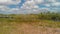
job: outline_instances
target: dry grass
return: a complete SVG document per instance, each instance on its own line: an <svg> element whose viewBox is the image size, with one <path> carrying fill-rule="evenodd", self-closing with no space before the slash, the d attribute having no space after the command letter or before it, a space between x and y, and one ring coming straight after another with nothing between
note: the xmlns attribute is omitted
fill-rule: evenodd
<svg viewBox="0 0 60 34"><path fill-rule="evenodd" d="M21 24L16 25L17 28L12 31L11 34L60 34L60 28L53 28L40 26L34 25L23 23L24 24L19 25Z"/></svg>
<svg viewBox="0 0 60 34"><path fill-rule="evenodd" d="M16 17L15 15L13 19L7 18L0 18L0 34L60 34L60 22L49 20L44 20L36 19L39 17L36 15L29 15L25 16L27 15L23 16L25 15L18 16L20 15L16 15ZM33 20L33 18L34 18L34 19Z"/></svg>
<svg viewBox="0 0 60 34"><path fill-rule="evenodd" d="M55 23L50 22L50 23L46 23L46 22L49 22L45 20L45 23L44 23L41 21L41 22L35 22L33 23L33 22L30 22L30 23L25 23L26 22L16 23L16 22L10 22L10 23L6 22L4 23L4 22L1 23L0 21L0 34L60 34L60 28L59 27L55 27L56 25L54 25ZM57 24L57 23L56 24ZM50 25L49 24L50 24ZM59 25L59 24L58 25ZM47 26L48 26L48 27ZM55 27L55 28L54 28Z"/></svg>

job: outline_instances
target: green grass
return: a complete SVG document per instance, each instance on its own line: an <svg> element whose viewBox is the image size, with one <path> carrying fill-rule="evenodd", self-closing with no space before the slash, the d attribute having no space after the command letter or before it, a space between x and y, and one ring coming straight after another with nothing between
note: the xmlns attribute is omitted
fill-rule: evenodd
<svg viewBox="0 0 60 34"><path fill-rule="evenodd" d="M56 28L60 28L60 22L56 22L51 20L42 20L40 21L41 25L40 23L39 26L48 27Z"/></svg>
<svg viewBox="0 0 60 34"><path fill-rule="evenodd" d="M10 34L13 29L16 29L14 22L9 22L11 23L7 22L0 22L0 34Z"/></svg>

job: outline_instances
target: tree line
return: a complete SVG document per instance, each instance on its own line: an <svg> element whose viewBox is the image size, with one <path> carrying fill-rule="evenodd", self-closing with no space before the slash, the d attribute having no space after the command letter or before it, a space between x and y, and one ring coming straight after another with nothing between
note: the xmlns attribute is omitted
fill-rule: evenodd
<svg viewBox="0 0 60 34"><path fill-rule="evenodd" d="M60 22L60 13L50 12L40 12L42 13L38 14L39 19L43 19L52 20L59 20Z"/></svg>

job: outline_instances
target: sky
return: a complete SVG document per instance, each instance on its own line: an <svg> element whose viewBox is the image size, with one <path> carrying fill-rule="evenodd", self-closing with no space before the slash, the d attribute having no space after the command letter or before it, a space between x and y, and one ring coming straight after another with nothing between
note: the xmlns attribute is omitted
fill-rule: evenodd
<svg viewBox="0 0 60 34"><path fill-rule="evenodd" d="M25 14L36 13L34 14L44 11L60 11L60 0L0 0L0 13L7 14Z"/></svg>

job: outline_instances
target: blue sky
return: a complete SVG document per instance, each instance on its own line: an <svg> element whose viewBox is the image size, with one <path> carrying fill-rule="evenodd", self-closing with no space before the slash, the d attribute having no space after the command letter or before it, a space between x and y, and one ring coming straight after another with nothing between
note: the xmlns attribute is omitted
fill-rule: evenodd
<svg viewBox="0 0 60 34"><path fill-rule="evenodd" d="M29 13L27 14L32 13L38 13L44 11L42 10L49 11L60 11L60 0L0 0L0 13L9 14L11 13L16 14L22 14Z"/></svg>

